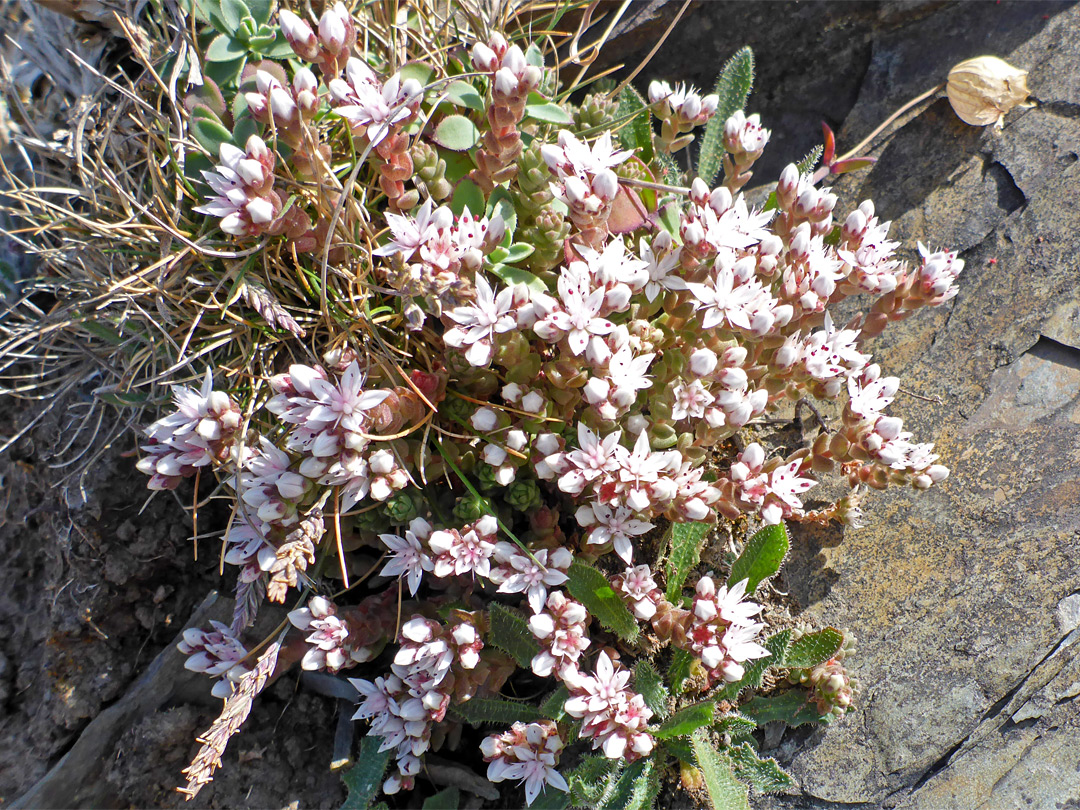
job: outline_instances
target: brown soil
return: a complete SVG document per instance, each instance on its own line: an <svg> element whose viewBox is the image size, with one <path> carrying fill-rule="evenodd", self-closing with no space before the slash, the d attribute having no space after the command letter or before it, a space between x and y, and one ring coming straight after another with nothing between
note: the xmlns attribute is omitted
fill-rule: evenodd
<svg viewBox="0 0 1080 810"><path fill-rule="evenodd" d="M61 432L56 422L41 424L0 458L0 553L7 562L0 571L0 740L0 804L13 802L53 766L100 711L114 702L175 635L210 590L224 585L217 574L216 541L203 540L198 562L192 559L191 521L172 494L162 492L149 500L144 476L135 470L130 434L98 460L81 493L76 484L60 482L68 470L50 469L51 453ZM339 778L328 770L335 721L333 701L295 691L295 678L286 677L259 699L244 730L232 742L219 777L198 796L199 807L282 807L298 799L304 807L339 807L345 794ZM221 704L169 706L128 730L117 745L106 781L107 805L119 807L173 807L183 804L183 797L173 791L196 748L195 737L211 724ZM7 399L0 404L0 421L11 435L34 411ZM200 532L212 528L214 514L200 515ZM190 488L178 496L189 500Z"/></svg>

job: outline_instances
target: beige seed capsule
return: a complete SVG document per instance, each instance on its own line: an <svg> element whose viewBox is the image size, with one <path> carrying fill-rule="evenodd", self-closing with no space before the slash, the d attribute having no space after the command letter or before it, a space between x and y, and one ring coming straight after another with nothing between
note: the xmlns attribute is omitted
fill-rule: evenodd
<svg viewBox="0 0 1080 810"><path fill-rule="evenodd" d="M974 126L987 126L992 124L1001 129L1004 115L1018 105L1032 106L1027 100L1029 93L1027 86L1027 71L1016 68L999 58L991 56L982 56L958 63L949 73L946 92L954 111L964 122Z"/></svg>

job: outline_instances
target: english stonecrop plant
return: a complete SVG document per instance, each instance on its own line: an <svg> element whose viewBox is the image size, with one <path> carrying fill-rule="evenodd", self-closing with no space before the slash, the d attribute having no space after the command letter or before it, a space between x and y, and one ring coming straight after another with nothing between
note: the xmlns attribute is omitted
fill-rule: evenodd
<svg viewBox="0 0 1080 810"><path fill-rule="evenodd" d="M886 412L900 385L873 362L867 344L891 322L953 298L962 260L921 247L915 266L904 263L868 200L836 222L837 197L812 181L814 158L787 167L762 208L741 193L770 137L756 115L744 114L753 72L752 54L744 48L725 66L713 95L654 81L644 98L630 86L572 103L543 41L464 13L454 19L455 42L435 17L409 12L387 23L382 5L328 6L319 19L245 0L200 1L209 69L189 90L190 129L217 165L189 161L191 221L203 240L218 241L222 277L265 323L276 349L256 366L207 369L201 388L175 387L176 410L149 426L140 465L155 490L214 478L233 506L222 557L238 569L234 620L184 636L189 668L213 675L227 705L188 772L190 797L210 779L229 738L272 673L292 664L349 678L367 731L351 784L351 807L416 786L427 752L478 744L490 781L519 781L530 806L650 807L669 764L677 764L684 785L717 807L747 806L747 789L777 791L793 784L774 761L758 756L753 731L765 722L827 722L852 705L851 636L837 630L766 626L762 585L778 572L789 547L785 521L858 523L864 492L897 484L924 491L948 475L933 452ZM725 573L703 570L701 554L718 520L761 524ZM816 401L826 412L817 435L793 451L775 431L780 418ZM288 630L263 641L246 638L262 602L292 602ZM684 178L671 158L703 129L697 175ZM829 308L856 294L865 297L867 314L837 326ZM828 477L847 492L810 510L806 494ZM769 671L791 686L762 692ZM493 724L495 733L481 738L462 730ZM557 26L557 13L533 23Z"/></svg>

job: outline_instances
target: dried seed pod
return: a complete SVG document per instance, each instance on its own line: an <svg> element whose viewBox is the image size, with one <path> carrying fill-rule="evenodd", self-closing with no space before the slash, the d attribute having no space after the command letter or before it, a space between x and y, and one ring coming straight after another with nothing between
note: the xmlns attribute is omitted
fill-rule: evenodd
<svg viewBox="0 0 1080 810"><path fill-rule="evenodd" d="M955 112L964 122L974 126L986 126L992 124L1001 129L1004 115L1015 107L1022 105L1028 106L1027 71L1016 68L1001 59L991 56L982 56L961 62L950 70L946 89L947 95Z"/></svg>

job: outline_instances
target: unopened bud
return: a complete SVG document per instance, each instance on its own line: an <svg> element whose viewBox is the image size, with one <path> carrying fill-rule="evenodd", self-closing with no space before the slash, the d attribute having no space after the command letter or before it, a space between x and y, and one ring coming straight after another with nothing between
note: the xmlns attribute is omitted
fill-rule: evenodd
<svg viewBox="0 0 1080 810"><path fill-rule="evenodd" d="M302 59L309 61L313 61L319 57L318 39L309 25L294 13L286 9L281 9L279 13L280 26L283 34L297 56Z"/></svg>

